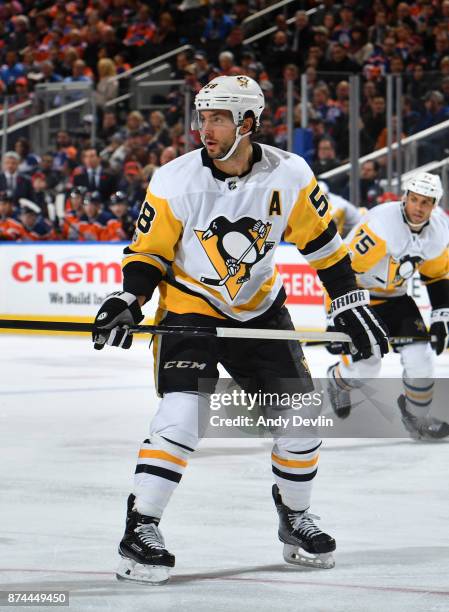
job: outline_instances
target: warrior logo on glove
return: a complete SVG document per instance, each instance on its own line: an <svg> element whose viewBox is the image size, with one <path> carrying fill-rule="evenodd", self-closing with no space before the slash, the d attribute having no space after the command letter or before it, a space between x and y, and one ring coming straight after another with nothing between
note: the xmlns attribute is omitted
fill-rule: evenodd
<svg viewBox="0 0 449 612"><path fill-rule="evenodd" d="M366 290L354 290L343 295L335 299L331 304L330 313L333 318L334 325L336 331L340 331L350 335L356 353L357 359L365 359L373 355L377 357L381 357L388 352L388 334L384 325L369 306L369 292Z"/></svg>

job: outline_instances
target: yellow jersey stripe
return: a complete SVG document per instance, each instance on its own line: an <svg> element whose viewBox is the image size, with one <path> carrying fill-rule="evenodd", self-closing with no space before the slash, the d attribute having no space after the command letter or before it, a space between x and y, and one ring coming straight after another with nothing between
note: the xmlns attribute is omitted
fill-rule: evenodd
<svg viewBox="0 0 449 612"><path fill-rule="evenodd" d="M347 247L343 242L335 252L325 257L313 261L309 261L309 264L314 268L318 270L323 269L330 267L335 264L342 259L348 254L348 249Z"/></svg>
<svg viewBox="0 0 449 612"><path fill-rule="evenodd" d="M449 279L449 275L445 275L445 276L434 278L427 280L425 280L421 279L421 280L425 286L430 285L434 283L438 282L442 280L446 280Z"/></svg>
<svg viewBox="0 0 449 612"><path fill-rule="evenodd" d="M361 273L369 271L381 260L387 255L387 245L385 241L374 233L367 224L361 224L355 231L349 246L351 253L351 263L353 270L357 273Z"/></svg>
<svg viewBox="0 0 449 612"><path fill-rule="evenodd" d="M156 196L151 192L149 187L146 194L146 198L145 202L153 208L154 212L154 216L145 231L140 230L137 222L137 230L135 234L135 240L131 243L130 248L133 252L142 253L153 253L168 261L173 261L175 257L175 249L178 241L182 235L183 227L181 222L174 215L168 200Z"/></svg>
<svg viewBox="0 0 449 612"><path fill-rule="evenodd" d="M212 295L221 302L225 303L225 301L219 292L207 287L202 283L192 278L181 269L178 265L174 263L172 267L176 280L180 279L194 285L206 290L206 291Z"/></svg>
<svg viewBox="0 0 449 612"><path fill-rule="evenodd" d="M204 300L197 296L190 294L163 281L159 284L160 298L160 308L178 314L195 313L215 317L219 319L225 319L226 317L221 315Z"/></svg>
<svg viewBox="0 0 449 612"><path fill-rule="evenodd" d="M133 255L129 255L125 256L122 262L122 268L124 268L128 263L133 262L142 262L153 266L159 269L163 275L166 273L166 268L159 260L155 258L150 255L144 254L137 254Z"/></svg>
<svg viewBox="0 0 449 612"><path fill-rule="evenodd" d="M234 312L251 311L257 308L261 302L265 299L266 296L270 294L278 275L277 268L272 276L272 277L263 283L260 288L256 293L249 301L242 305L232 307Z"/></svg>
<svg viewBox="0 0 449 612"><path fill-rule="evenodd" d="M244 311L251 311L257 308L260 304L271 292L278 275L277 268L274 273L268 280L263 283L253 297L247 302L238 306L232 306L232 311L237 313ZM192 278L188 275L177 265L173 263L173 271L177 280L180 279L206 290L209 293L224 303L226 302L221 295L216 291L206 286L202 283ZM171 304L166 307L171 311Z"/></svg>
<svg viewBox="0 0 449 612"><path fill-rule="evenodd" d="M445 248L442 253L435 258L425 261L417 268L421 274L429 279L425 284L429 284L429 281L434 282L448 277L449 273L449 252L448 248Z"/></svg>
<svg viewBox="0 0 449 612"><path fill-rule="evenodd" d="M316 188L317 182L314 176L305 188L301 189L289 217L284 235L286 241L293 243L300 249L304 249L309 242L315 239L326 230L332 218L329 208L322 217L318 214L309 197L312 191Z"/></svg>

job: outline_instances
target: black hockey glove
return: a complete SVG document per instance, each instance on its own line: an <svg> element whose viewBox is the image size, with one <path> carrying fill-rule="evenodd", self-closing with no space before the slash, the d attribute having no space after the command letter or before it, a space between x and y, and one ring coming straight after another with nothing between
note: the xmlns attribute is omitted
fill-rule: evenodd
<svg viewBox="0 0 449 612"><path fill-rule="evenodd" d="M449 308L439 308L432 311L430 321L431 324L430 329L430 336L436 336L436 341L431 341L431 346L438 356L449 346Z"/></svg>
<svg viewBox="0 0 449 612"><path fill-rule="evenodd" d="M328 352L333 355L340 355L349 352L348 343L343 343L339 341L330 341L325 344L325 347ZM325 332L333 332L337 331L334 325L327 325Z"/></svg>
<svg viewBox="0 0 449 612"><path fill-rule="evenodd" d="M389 348L388 343L388 333L384 325L369 306L369 292L366 290L354 290L337 298L332 301L330 309L330 314L333 318L334 324L336 331L343 332L350 336L358 357L364 359L374 356L381 357L388 352Z"/></svg>
<svg viewBox="0 0 449 612"><path fill-rule="evenodd" d="M99 350L103 348L105 344L116 346L127 349L132 345L132 334L129 334L128 328L141 322L145 315L143 315L136 296L127 292L120 291L110 294L102 303L95 319L92 334L95 349Z"/></svg>
<svg viewBox="0 0 449 612"><path fill-rule="evenodd" d="M340 355L349 352L349 347L348 343L343 343L339 341L330 341L325 343L325 347L328 352L333 355ZM334 326L332 317L329 315L327 315L326 320L327 325L326 326L326 332L335 332L336 330L335 326Z"/></svg>

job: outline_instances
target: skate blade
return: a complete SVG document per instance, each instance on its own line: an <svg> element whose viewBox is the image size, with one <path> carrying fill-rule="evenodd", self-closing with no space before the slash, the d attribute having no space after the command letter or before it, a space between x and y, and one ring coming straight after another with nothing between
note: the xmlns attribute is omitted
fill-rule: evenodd
<svg viewBox="0 0 449 612"><path fill-rule="evenodd" d="M322 553L313 555L294 545L284 544L283 555L285 561L290 564L297 565L305 567L321 569L331 569L336 565L332 553Z"/></svg>
<svg viewBox="0 0 449 612"><path fill-rule="evenodd" d="M116 578L119 580L136 582L143 584L155 585L155 586L164 584L169 581L169 568L165 566L149 565L140 564L131 559L123 558L120 562L116 574Z"/></svg>
<svg viewBox="0 0 449 612"><path fill-rule="evenodd" d="M447 432L441 435L434 435L427 433L418 432L418 431L407 426L407 424L403 421L404 426L407 430L411 439L420 442L438 443L446 440L448 436Z"/></svg>

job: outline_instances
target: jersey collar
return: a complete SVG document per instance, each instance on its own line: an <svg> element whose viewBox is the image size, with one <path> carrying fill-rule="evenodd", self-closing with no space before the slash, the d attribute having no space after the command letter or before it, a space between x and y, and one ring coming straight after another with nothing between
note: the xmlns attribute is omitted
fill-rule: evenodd
<svg viewBox="0 0 449 612"><path fill-rule="evenodd" d="M232 177L232 176L218 169L214 164L207 154L206 148L202 148L201 152L202 162L204 166L208 167L211 171L213 176L217 179L223 181ZM257 143L252 143L253 151L252 162L249 169L238 178L241 178L249 174L251 171L255 163L261 161L262 157L262 150L261 146Z"/></svg>

